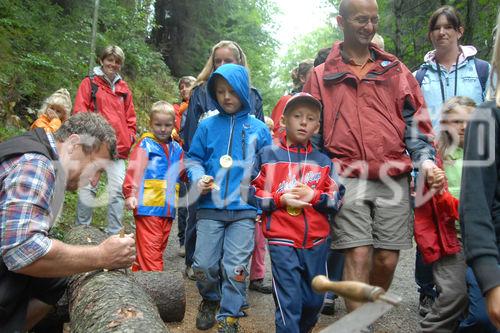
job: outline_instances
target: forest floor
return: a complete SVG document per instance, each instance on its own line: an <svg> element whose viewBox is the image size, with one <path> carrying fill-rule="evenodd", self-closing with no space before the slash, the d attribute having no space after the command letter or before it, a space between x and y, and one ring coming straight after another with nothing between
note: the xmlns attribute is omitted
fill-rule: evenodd
<svg viewBox="0 0 500 333"><path fill-rule="evenodd" d="M417 311L418 301L417 287L413 278L415 249L402 251L394 279L390 291L404 298L402 303L380 318L374 325L375 333L411 333L416 332L419 318ZM267 295L253 291L248 291L248 298L250 307L246 312L248 316L239 320L241 333L263 333L274 332L274 313L275 307L272 295ZM203 332L196 329L195 322L198 306L201 300L195 282L185 278L184 282L186 290L186 312L183 322L166 323L171 333L182 333ZM176 222L174 223L165 256L165 264L166 270L184 271L184 259L177 255L179 247ZM343 300L336 299L336 312L334 316L321 315L318 323L313 332L318 332L346 314ZM271 278L269 258L266 254L266 279L269 283ZM217 331L216 327L205 332L213 333Z"/></svg>

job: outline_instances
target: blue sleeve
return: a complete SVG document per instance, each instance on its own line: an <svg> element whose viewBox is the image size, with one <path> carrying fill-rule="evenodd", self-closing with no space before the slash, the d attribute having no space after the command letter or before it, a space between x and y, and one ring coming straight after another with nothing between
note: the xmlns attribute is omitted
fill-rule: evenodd
<svg viewBox="0 0 500 333"><path fill-rule="evenodd" d="M206 145L207 139L206 135L207 131L205 126L199 126L195 133L185 161L185 166L187 170L187 174L190 181L195 184L205 174L205 170L203 164L206 159Z"/></svg>
<svg viewBox="0 0 500 333"><path fill-rule="evenodd" d="M342 205L345 192L345 187L340 183L339 178L335 170L333 163L330 162L330 168L329 177L324 177L328 179L323 180L318 189L321 193L319 199L313 206L317 211L327 214L333 214L337 213Z"/></svg>
<svg viewBox="0 0 500 333"><path fill-rule="evenodd" d="M263 122L264 122L263 106L262 99L261 95L257 89L252 87L251 90L251 95L252 111L255 117Z"/></svg>
<svg viewBox="0 0 500 333"><path fill-rule="evenodd" d="M188 108L185 112L185 122L182 128L181 136L184 143L183 147L185 151L190 151L190 146L198 126L198 120L200 116L203 112L204 106L203 95L203 86L197 86L193 91L189 103Z"/></svg>

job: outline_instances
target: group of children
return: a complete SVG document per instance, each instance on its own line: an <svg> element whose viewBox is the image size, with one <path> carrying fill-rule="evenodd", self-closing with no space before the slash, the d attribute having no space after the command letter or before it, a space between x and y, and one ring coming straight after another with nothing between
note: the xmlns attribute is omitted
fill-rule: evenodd
<svg viewBox="0 0 500 333"><path fill-rule="evenodd" d="M255 220L260 219L269 250L273 279L273 290L276 303L275 322L277 332L309 332L315 324L323 304L323 296L313 292L309 283L315 275L326 274L331 219L341 207L344 188L339 182L334 166L328 157L312 147L310 139L320 128L321 103L308 93L298 93L290 97L286 103L278 124L285 129L272 139L270 130L277 124L261 122L251 115L249 71L241 65L224 64L212 73L207 83L209 96L217 106L219 113L200 122L186 157L180 143L173 139L181 127L182 114L187 108L191 79L181 80L183 103L174 106L164 101L154 103L150 112L149 130L135 144L132 150L123 188L126 208L134 211L136 226L137 260L132 270L163 270L163 255L176 211L180 179L191 182L198 195L197 238L193 269L202 298L196 324L198 329L209 329L218 322L219 332L236 332L246 304L246 285L249 261L254 249ZM416 240L426 262L434 262L434 278L440 293L435 305L439 310L425 318L424 324L447 311L458 316L464 311L462 299L466 297L465 266L456 227L464 131L468 116L475 105L469 98L454 97L443 106L441 125L442 129L437 144L442 160L436 174L448 180L448 186L442 190L429 189L433 199L416 208ZM68 118L71 110L71 100L67 90L61 88L45 101L33 126L53 132ZM438 240L437 233L449 241L445 245Z"/></svg>

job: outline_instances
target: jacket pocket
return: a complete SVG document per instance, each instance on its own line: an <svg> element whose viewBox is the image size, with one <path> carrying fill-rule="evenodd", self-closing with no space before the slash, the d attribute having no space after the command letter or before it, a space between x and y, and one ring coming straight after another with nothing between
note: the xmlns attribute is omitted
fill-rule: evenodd
<svg viewBox="0 0 500 333"><path fill-rule="evenodd" d="M165 204L166 195L165 193L167 185L167 180L159 180L151 179L149 180L144 180L143 203L144 206L164 206Z"/></svg>

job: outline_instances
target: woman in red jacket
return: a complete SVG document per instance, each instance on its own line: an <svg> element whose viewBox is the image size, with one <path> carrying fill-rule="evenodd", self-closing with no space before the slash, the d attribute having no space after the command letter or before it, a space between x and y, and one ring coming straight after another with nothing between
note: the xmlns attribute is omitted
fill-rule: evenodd
<svg viewBox="0 0 500 333"><path fill-rule="evenodd" d="M125 162L136 136L136 116L131 92L127 84L119 74L125 58L123 51L119 46L110 45L103 50L99 58L100 66L95 67L92 73L82 81L77 92L74 105L74 113L83 112L98 112L105 118L115 130L117 139L117 159L111 162L106 168L108 183L108 221L107 234L117 234L122 227L121 221L123 216L124 201L122 189L125 173ZM95 200L96 188L89 186L80 189L78 203L76 223L88 225L91 223L93 209L96 205Z"/></svg>

